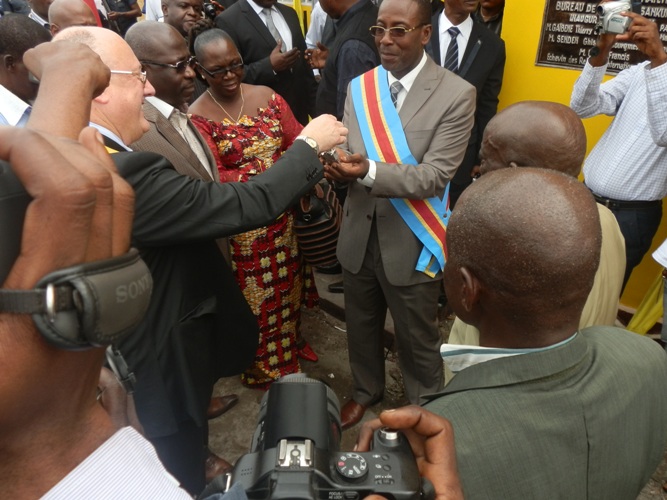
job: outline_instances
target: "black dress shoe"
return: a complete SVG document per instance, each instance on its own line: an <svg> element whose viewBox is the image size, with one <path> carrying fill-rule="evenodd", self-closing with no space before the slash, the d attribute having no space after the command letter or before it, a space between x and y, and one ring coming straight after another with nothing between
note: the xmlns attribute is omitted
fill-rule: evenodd
<svg viewBox="0 0 667 500"><path fill-rule="evenodd" d="M344 282L340 281L338 282L332 283L328 285L328 291L331 293L344 293L344 288L343 283Z"/></svg>
<svg viewBox="0 0 667 500"><path fill-rule="evenodd" d="M342 272L342 268L339 262L335 264L330 266L319 266L315 268L317 272L324 274L341 274Z"/></svg>

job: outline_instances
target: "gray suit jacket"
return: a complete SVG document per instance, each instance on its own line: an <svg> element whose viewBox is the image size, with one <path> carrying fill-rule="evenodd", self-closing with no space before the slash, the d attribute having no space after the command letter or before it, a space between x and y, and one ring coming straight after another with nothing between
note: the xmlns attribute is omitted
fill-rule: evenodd
<svg viewBox="0 0 667 500"><path fill-rule="evenodd" d="M385 273L390 283L396 286L410 285L432 280L425 274L414 270L423 246L404 222L387 198L391 197L421 199L443 195L446 186L455 173L464 155L473 123L475 104L475 88L462 79L438 66L429 58L416 79L402 106L399 114L412 155L417 159L419 165L377 163L376 179L371 190L357 182L350 183L344 209L344 216L338 243L337 255L342 267L355 274L361 267L370 233L373 217L377 222L377 230ZM344 122L349 128L348 147L351 152L366 155L350 92L345 107Z"/></svg>
<svg viewBox="0 0 667 500"><path fill-rule="evenodd" d="M466 498L531 499L635 499L662 459L667 439L667 355L655 341L617 328L596 326L584 330L566 344L544 351L496 359L469 367L459 372L439 395L424 407L451 420L455 433L458 467Z"/></svg>
<svg viewBox="0 0 667 500"><path fill-rule="evenodd" d="M178 173L205 180L219 180L215 160L205 140L193 125L189 123L190 128L198 138L207 156L211 170L214 174L212 179L207 169L200 161L192 149L170 122L150 102L146 101L143 106L144 115L151 125L150 130L131 146L133 150L158 153L168 159Z"/></svg>

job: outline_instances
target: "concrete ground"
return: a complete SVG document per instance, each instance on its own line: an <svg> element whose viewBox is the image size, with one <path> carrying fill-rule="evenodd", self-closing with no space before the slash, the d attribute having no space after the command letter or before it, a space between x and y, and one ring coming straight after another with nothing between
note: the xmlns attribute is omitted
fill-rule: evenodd
<svg viewBox="0 0 667 500"><path fill-rule="evenodd" d="M317 363L301 361L303 371L311 377L327 381L339 398L341 406L345 404L353 386L348 363L345 324L343 320L343 295L329 294L326 288L329 283L339 280L341 276L317 274L316 279L321 298L320 308L316 310L306 310L302 316L302 332L320 358ZM231 377L218 382L215 389L215 395L234 393L239 395L240 400L238 405L222 416L210 422L210 446L213 451L232 462L249 451L252 435L256 428L259 403L265 391L245 388L240 382L240 377ZM407 403L403 393L401 378L395 355L389 351L386 366L386 388L384 400L368 410L362 421L374 418L385 409L401 406ZM647 485L639 496L638 500L650 500L667 499L667 494L661 487L667 480L667 455ZM343 432L341 450L351 450L354 445L360 425ZM442 318L440 324L444 342L448 337L451 321ZM393 333L393 324L389 317L385 327L388 333Z"/></svg>

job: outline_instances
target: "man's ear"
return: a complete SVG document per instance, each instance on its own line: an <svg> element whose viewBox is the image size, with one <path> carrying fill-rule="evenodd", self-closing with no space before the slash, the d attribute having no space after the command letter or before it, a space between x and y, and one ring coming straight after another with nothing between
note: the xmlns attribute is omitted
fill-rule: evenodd
<svg viewBox="0 0 667 500"><path fill-rule="evenodd" d="M432 26L429 24L422 28L422 35L421 42L424 47L429 43L432 33Z"/></svg>
<svg viewBox="0 0 667 500"><path fill-rule="evenodd" d="M6 70L10 70L14 67L16 62L14 56L13 56L9 54L5 54L2 58L2 62L3 66Z"/></svg>
<svg viewBox="0 0 667 500"><path fill-rule="evenodd" d="M168 8L167 4L163 3L161 5L161 10L164 17L166 17L168 13Z"/></svg>
<svg viewBox="0 0 667 500"><path fill-rule="evenodd" d="M469 313L473 312L480 299L481 284L473 272L465 267L459 267L458 271L460 275L461 285L461 306Z"/></svg>
<svg viewBox="0 0 667 500"><path fill-rule="evenodd" d="M110 86L106 86L108 87L99 95L93 99L93 103L104 104L108 104L108 103L110 99L111 95L109 91Z"/></svg>

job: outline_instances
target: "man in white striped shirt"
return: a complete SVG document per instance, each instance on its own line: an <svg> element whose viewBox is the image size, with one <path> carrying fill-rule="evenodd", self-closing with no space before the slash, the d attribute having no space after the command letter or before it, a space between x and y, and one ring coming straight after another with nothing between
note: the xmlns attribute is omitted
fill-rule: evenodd
<svg viewBox="0 0 667 500"><path fill-rule="evenodd" d="M585 118L603 114L616 116L611 124L586 160L583 171L587 187L592 191L598 202L608 207L616 217L626 242L626 269L624 279L624 287L634 267L639 264L647 251L660 223L662 212L662 199L667 193L667 90L667 57L655 23L635 13L625 12L625 16L632 18L632 23L625 35L604 34L599 37L597 44L574 87L570 105L580 117ZM610 50L616 41L631 42L648 57L648 61L628 68L606 83L601 84L607 65Z"/></svg>

